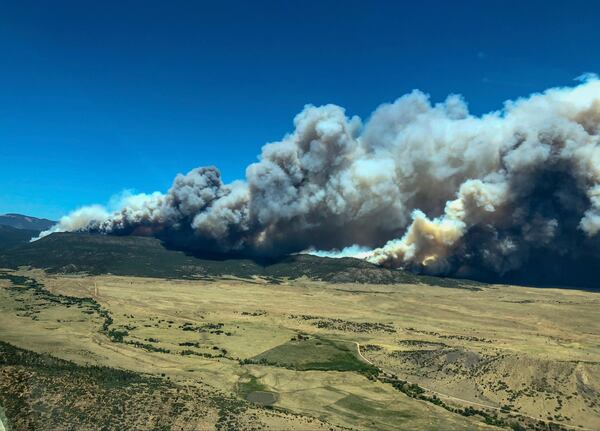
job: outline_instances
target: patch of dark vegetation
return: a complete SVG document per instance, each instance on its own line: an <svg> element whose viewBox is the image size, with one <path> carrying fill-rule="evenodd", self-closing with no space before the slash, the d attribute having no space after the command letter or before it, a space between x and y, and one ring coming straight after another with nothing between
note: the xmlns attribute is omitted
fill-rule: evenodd
<svg viewBox="0 0 600 431"><path fill-rule="evenodd" d="M310 321L313 326L324 329L331 329L340 331L361 333L376 332L386 332L391 333L396 332L395 328L390 324L375 322L358 322L308 315L290 315L289 318Z"/></svg>
<svg viewBox="0 0 600 431"><path fill-rule="evenodd" d="M126 340L128 341L123 341L124 344L133 345L131 346L145 350L149 352L164 353L170 353L172 352L168 349L152 345L153 344L143 343L138 341L132 340ZM115 341L117 340L112 340Z"/></svg>
<svg viewBox="0 0 600 431"><path fill-rule="evenodd" d="M223 358L231 360L235 360L234 358L228 355L228 351L226 349L215 346L213 349L214 351L218 351L218 353L203 352L199 352L188 349L180 351L179 354L183 356L187 356L192 355L202 357L209 359Z"/></svg>
<svg viewBox="0 0 600 431"><path fill-rule="evenodd" d="M424 347L439 348L448 347L446 344L439 342L430 341L426 340L421 340L407 339L405 340L400 340L397 342L401 345L419 347Z"/></svg>
<svg viewBox="0 0 600 431"><path fill-rule="evenodd" d="M366 352L370 352L379 351L383 350L383 347L379 346L380 345L367 344L361 346L361 350Z"/></svg>
<svg viewBox="0 0 600 431"><path fill-rule="evenodd" d="M123 342L124 337L125 337L130 334L126 330L110 329L109 329L107 333L108 337L113 341L116 342Z"/></svg>
<svg viewBox="0 0 600 431"><path fill-rule="evenodd" d="M224 324L222 323L208 323L201 325L195 325L189 322L185 322L185 323L178 327L184 331L190 331L202 333L208 333L218 335L223 335L229 336L233 335L231 332L223 330Z"/></svg>
<svg viewBox="0 0 600 431"><path fill-rule="evenodd" d="M268 276L263 275L262 277L266 282L267 280L268 284L278 285L282 284L282 280L278 278L274 277Z"/></svg>
<svg viewBox="0 0 600 431"><path fill-rule="evenodd" d="M454 340L460 340L465 341L486 343L490 344L494 342L491 340L474 336L456 335L440 334L439 332L431 331L426 331L418 330L409 326L406 330L411 332L428 335L443 339Z"/></svg>
<svg viewBox="0 0 600 431"><path fill-rule="evenodd" d="M527 299L528 300L503 300L502 302L508 303L521 304L527 304L536 303L534 302L536 301Z"/></svg>
<svg viewBox="0 0 600 431"><path fill-rule="evenodd" d="M443 277L438 277L422 275L418 275L418 282L427 285L458 289L462 289L470 291L482 291L486 287L485 283L473 280L455 278Z"/></svg>
<svg viewBox="0 0 600 431"><path fill-rule="evenodd" d="M246 316L254 316L254 317L266 315L267 313L267 312L262 310L258 310L254 312L248 312L244 311L240 313L241 315Z"/></svg>
<svg viewBox="0 0 600 431"><path fill-rule="evenodd" d="M200 348L201 346L199 342L183 342L179 343L179 346L188 347L193 347Z"/></svg>

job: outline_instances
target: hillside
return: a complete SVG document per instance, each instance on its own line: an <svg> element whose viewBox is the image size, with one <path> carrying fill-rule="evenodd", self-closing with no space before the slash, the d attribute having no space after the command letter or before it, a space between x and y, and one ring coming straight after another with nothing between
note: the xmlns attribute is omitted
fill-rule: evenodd
<svg viewBox="0 0 600 431"><path fill-rule="evenodd" d="M304 276L309 278L337 283L346 282L372 283L376 284L415 283L419 282L454 287L475 283L465 281L418 276L401 270L389 270L358 259L350 258L335 259L308 255L292 255L268 264L255 262L248 259L230 259L220 260L204 259L188 255L183 252L166 249L157 238L130 236L113 236L67 233L55 233L32 243L28 243L7 251L0 252L0 267L13 268L20 266L28 266L45 269L51 273L71 273L106 274L171 278L201 278L226 275L247 278L254 276L262 276L274 280L285 278L295 279Z"/></svg>
<svg viewBox="0 0 600 431"><path fill-rule="evenodd" d="M14 247L18 245L27 244L31 238L36 236L40 233L37 230L19 229L4 225L0 225L0 250L9 248Z"/></svg>
<svg viewBox="0 0 600 431"><path fill-rule="evenodd" d="M13 227L14 228L19 229L36 230L38 231L47 230L57 222L51 220L40 218L33 217L20 214L9 213L9 214L0 215L0 225Z"/></svg>

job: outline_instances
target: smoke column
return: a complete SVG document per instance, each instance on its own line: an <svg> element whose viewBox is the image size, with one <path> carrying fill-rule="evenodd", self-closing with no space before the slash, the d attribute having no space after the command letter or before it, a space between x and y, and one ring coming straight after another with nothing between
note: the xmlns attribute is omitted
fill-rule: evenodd
<svg viewBox="0 0 600 431"><path fill-rule="evenodd" d="M470 114L462 97L452 94L442 103L432 104L427 95L416 90L376 109L365 124L357 117L348 117L339 105L307 106L294 118L294 131L280 141L264 145L258 162L247 166L245 180L224 184L216 167L202 167L177 176L168 192L126 196L118 210L111 212L100 206L84 207L66 216L43 236L56 231L84 231L123 235L155 235L174 247L204 253L236 254L254 257L277 256L305 250L359 250L362 257L384 266L442 275L505 274L523 269L526 265L549 265L557 260L600 262L600 170L600 79L591 75L574 88L552 88L544 92L506 103L501 110L477 117Z"/></svg>

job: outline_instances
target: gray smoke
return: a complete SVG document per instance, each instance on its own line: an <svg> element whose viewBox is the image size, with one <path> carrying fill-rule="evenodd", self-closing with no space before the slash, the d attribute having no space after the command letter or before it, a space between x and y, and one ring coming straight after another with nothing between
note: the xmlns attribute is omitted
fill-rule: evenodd
<svg viewBox="0 0 600 431"><path fill-rule="evenodd" d="M436 274L465 274L482 271L503 274L520 268L534 256L564 256L572 260L581 255L600 259L598 235L600 227L600 79L590 76L574 88L556 88L505 104L504 109L478 117L470 115L461 96L451 95L442 103L432 104L426 94L415 91L377 109L364 125L358 117L348 117L339 105L307 106L294 120L295 130L280 141L264 145L258 162L247 167L245 180L224 184L216 167L202 167L176 177L169 192L126 196L119 209L112 212L98 206L82 208L62 218L59 224L42 235L57 231L90 231L114 234L156 235L176 247L202 252L242 254L252 256L275 256L306 250L339 250L353 246L374 263Z"/></svg>

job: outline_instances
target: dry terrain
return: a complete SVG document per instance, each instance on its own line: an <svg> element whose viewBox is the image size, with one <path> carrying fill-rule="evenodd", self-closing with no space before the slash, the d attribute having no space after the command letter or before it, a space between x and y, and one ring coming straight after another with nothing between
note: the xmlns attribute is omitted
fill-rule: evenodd
<svg viewBox="0 0 600 431"><path fill-rule="evenodd" d="M2 271L0 282L0 341L5 343L0 362L0 401L10 429L72 428L73 422L91 430L100 422L110 430L130 425L140 429L356 429L462 430L507 428L520 429L600 429L600 346L599 295L593 292L492 285L453 288L419 284L334 284L301 278L297 280L225 277L185 280L117 276L51 275L40 270ZM129 373L112 385L107 375ZM66 396L77 387L83 393L75 400ZM96 421L88 421L93 411Z"/></svg>

